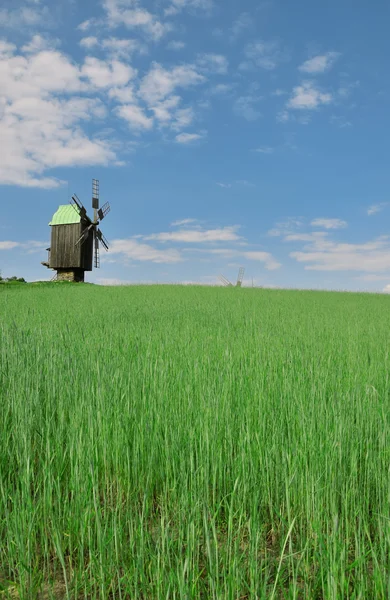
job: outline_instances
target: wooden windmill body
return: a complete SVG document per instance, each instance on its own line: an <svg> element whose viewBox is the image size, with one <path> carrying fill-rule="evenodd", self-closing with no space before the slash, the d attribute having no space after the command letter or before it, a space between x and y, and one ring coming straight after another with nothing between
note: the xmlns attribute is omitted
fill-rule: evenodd
<svg viewBox="0 0 390 600"><path fill-rule="evenodd" d="M60 205L49 223L51 227L51 245L48 250L49 254L47 262L41 262L45 266L57 272L53 279L83 282L85 271L92 271L93 265L96 269L100 266L99 251L99 241L107 251L108 245L107 241L98 227L99 223L110 210L108 202L99 210L99 184L97 180L93 180L93 191L92 204L94 211L94 218L92 219L87 216L86 210L76 195L72 196L71 203L67 205Z"/></svg>

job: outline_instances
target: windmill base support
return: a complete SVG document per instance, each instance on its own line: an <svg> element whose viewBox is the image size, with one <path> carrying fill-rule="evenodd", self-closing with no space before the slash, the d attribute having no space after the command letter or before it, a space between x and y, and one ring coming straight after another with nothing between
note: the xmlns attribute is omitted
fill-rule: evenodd
<svg viewBox="0 0 390 600"><path fill-rule="evenodd" d="M83 282L84 282L84 270L80 269L57 269L57 281Z"/></svg>

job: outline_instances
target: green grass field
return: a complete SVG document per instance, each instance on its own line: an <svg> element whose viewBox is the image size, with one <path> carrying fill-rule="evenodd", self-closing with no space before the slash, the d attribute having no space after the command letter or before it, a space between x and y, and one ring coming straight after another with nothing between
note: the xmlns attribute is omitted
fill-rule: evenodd
<svg viewBox="0 0 390 600"><path fill-rule="evenodd" d="M65 598L169 600L182 599L388 599L390 592L390 297L380 295L165 286L109 288L90 285L0 286L0 598Z"/></svg>

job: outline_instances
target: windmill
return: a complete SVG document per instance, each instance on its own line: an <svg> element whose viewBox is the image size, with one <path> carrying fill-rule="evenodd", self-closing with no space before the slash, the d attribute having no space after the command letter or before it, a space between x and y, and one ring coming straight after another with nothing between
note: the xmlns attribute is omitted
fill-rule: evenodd
<svg viewBox="0 0 390 600"><path fill-rule="evenodd" d="M75 193L67 205L60 205L49 224L51 228L51 246L48 250L49 254L48 261L41 264L57 271L53 279L73 281L84 281L84 271L92 271L92 266L100 268L99 244L107 251L108 249L108 242L99 228L100 223L111 209L108 201L99 209L99 180L92 179L92 197L93 219L88 216L85 208Z"/></svg>
<svg viewBox="0 0 390 600"><path fill-rule="evenodd" d="M239 269L237 281L235 287L241 287L245 271L245 267L240 267ZM232 283L225 277L223 275L219 275L219 278L223 285L227 287L234 287Z"/></svg>

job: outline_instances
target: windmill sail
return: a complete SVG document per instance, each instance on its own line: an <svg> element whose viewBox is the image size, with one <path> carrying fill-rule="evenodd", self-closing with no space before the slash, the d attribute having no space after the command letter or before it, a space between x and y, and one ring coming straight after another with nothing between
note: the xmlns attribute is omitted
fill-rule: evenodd
<svg viewBox="0 0 390 600"><path fill-rule="evenodd" d="M244 267L240 267L238 275L238 277L236 285L237 287L241 287L242 285L244 275L245 271L245 269Z"/></svg>
<svg viewBox="0 0 390 600"><path fill-rule="evenodd" d="M219 275L219 278L223 285L227 287L232 287L233 285L227 278L222 275Z"/></svg>

